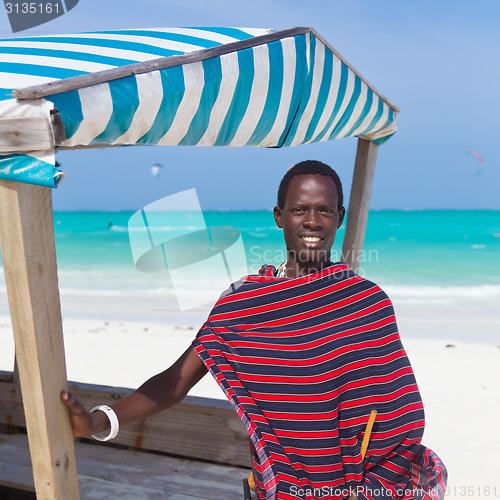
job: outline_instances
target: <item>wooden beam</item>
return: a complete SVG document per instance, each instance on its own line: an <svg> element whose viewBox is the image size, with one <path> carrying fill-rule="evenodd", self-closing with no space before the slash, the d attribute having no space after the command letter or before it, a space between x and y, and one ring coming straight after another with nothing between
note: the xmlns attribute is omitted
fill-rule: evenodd
<svg viewBox="0 0 500 500"><path fill-rule="evenodd" d="M43 117L31 117L9 118L0 120L0 151L2 154L11 153L21 153L24 151L47 150L54 148L54 139L52 130L49 122Z"/></svg>
<svg viewBox="0 0 500 500"><path fill-rule="evenodd" d="M79 498L73 437L67 411L59 398L60 391L67 388L66 373L58 286L51 195L51 188L0 180L0 240L16 350L16 358L18 366L37 497L41 499L53 499L70 500Z"/></svg>
<svg viewBox="0 0 500 500"><path fill-rule="evenodd" d="M101 445L94 441L90 443L84 442L76 442L75 446L78 459L79 482L82 499L112 499L155 500L159 499L176 500L233 500L242 498L242 479L248 476L249 468L239 468L232 465L221 465L123 449L116 448L107 444ZM27 440L25 434L0 435L0 485L27 491L34 491Z"/></svg>
<svg viewBox="0 0 500 500"><path fill-rule="evenodd" d="M221 400L188 396L184 401L165 411L144 420L122 427L117 437L106 446L120 445L142 450L173 454L197 460L205 460L218 463L250 467L251 463L248 445L248 433L229 402ZM0 381L0 424L6 425L13 429L26 427L20 393L19 386L13 383ZM131 393L132 389L69 382L69 390L88 408L101 404L111 404ZM2 375L7 372L0 372L0 380Z"/></svg>
<svg viewBox="0 0 500 500"><path fill-rule="evenodd" d="M346 228L342 251L342 261L351 267L354 271L358 271L361 257L367 222L373 180L377 154L378 146L371 141L359 137L357 150L347 218Z"/></svg>

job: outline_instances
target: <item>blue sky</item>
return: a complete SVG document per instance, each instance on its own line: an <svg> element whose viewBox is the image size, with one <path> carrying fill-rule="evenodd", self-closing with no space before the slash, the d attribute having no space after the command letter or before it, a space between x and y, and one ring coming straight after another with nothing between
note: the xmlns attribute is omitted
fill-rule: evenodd
<svg viewBox="0 0 500 500"><path fill-rule="evenodd" d="M496 0L461 1L335 0L305 2L292 0L254 0L250 2L186 0L144 0L137 2L126 0L81 0L74 9L60 18L21 34L69 33L94 30L167 26L240 26L282 29L298 26L312 26L378 89L400 108L397 134L379 149L371 209L500 209L500 163L499 140L500 92L499 37L500 3ZM343 140L279 150L252 148L135 147L57 153L67 177L53 195L54 210L134 210L168 194L195 187L204 209L272 209L278 182L290 164L309 158L317 159L335 166L349 193L356 147L356 139ZM0 8L0 36L12 36L5 11ZM474 150L484 156L485 166L481 175L473 176L478 168L477 160L467 153ZM151 165L158 162L165 166L156 180L150 174Z"/></svg>

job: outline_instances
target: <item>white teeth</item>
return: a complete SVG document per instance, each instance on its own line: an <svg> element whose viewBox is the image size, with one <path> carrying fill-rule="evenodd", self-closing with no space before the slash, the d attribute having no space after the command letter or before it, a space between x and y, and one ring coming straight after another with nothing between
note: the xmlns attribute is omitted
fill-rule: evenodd
<svg viewBox="0 0 500 500"><path fill-rule="evenodd" d="M321 238L317 237L313 237L305 236L301 238L306 242L310 242L312 243L317 242L321 240Z"/></svg>

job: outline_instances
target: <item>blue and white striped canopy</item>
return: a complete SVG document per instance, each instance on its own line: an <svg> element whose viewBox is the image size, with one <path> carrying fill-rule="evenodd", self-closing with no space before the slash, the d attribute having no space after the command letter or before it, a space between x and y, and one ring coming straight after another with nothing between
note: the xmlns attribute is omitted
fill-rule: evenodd
<svg viewBox="0 0 500 500"><path fill-rule="evenodd" d="M394 133L397 108L382 96L311 28L299 28L277 32L261 29L213 28L163 28L17 38L0 40L0 122L6 124L0 131L0 178L55 186L54 151L60 148L80 148L143 144L154 145L186 145L282 147L354 136L382 142Z"/></svg>

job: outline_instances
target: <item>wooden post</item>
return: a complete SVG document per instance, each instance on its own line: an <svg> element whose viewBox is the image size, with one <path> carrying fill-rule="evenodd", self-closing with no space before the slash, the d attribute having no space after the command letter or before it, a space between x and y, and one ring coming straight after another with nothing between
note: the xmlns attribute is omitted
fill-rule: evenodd
<svg viewBox="0 0 500 500"><path fill-rule="evenodd" d="M79 498L78 484L72 432L66 408L59 399L60 391L67 388L65 361L56 262L51 195L51 188L1 180L0 185L0 233L2 254L16 349L16 355L36 490L38 499L51 499L71 500Z"/></svg>
<svg viewBox="0 0 500 500"><path fill-rule="evenodd" d="M345 234L342 251L342 261L351 267L354 271L358 272L366 229L373 180L376 161L378 146L371 141L359 137L355 163Z"/></svg>

